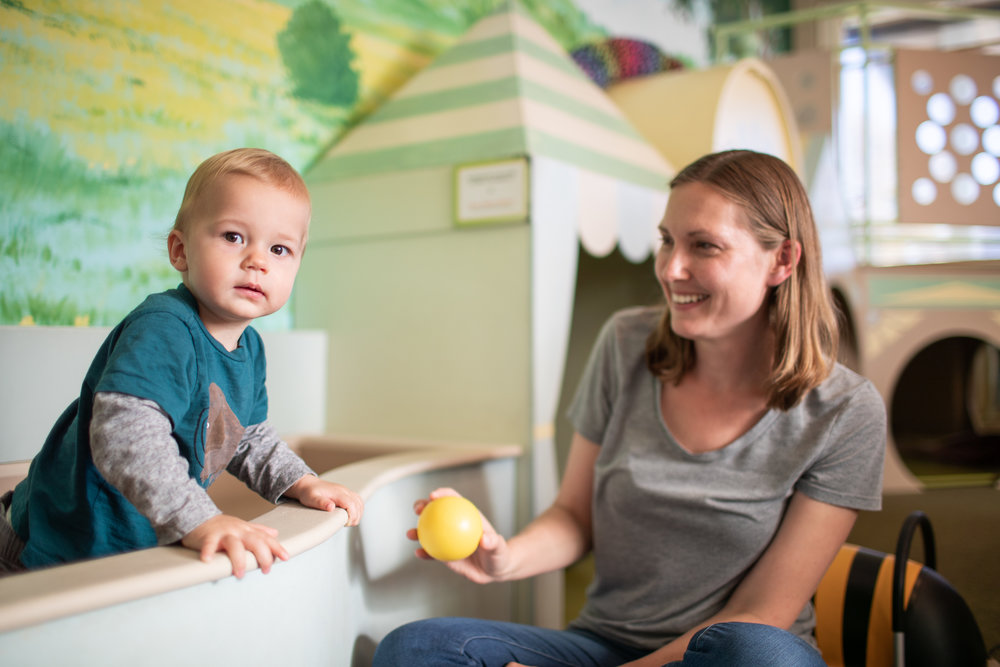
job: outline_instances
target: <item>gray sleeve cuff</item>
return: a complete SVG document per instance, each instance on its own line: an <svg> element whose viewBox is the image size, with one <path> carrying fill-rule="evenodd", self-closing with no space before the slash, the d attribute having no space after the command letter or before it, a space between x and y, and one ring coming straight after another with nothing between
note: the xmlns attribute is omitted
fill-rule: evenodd
<svg viewBox="0 0 1000 667"><path fill-rule="evenodd" d="M267 500L273 503L279 503L285 491L303 476L316 473L282 441L269 421L247 427L237 450L227 469L250 488Z"/></svg>

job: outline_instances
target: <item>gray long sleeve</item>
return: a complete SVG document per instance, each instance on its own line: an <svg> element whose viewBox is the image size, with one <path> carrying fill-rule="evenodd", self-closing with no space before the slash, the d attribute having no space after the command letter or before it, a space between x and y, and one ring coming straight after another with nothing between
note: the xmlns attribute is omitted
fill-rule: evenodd
<svg viewBox="0 0 1000 667"><path fill-rule="evenodd" d="M95 397L90 433L93 460L100 473L151 522L160 545L175 542L209 518L221 513L204 489L189 474L187 461L181 456L171 433L171 421L155 402L120 393L99 392ZM279 437L269 421L247 427L227 470L268 501L276 504L288 488L304 475L315 474Z"/></svg>
<svg viewBox="0 0 1000 667"><path fill-rule="evenodd" d="M242 481L251 489L272 503L278 503L283 493L293 484L304 475L315 474L279 437L269 420L246 428L236 452L227 467L228 471Z"/></svg>
<svg viewBox="0 0 1000 667"><path fill-rule="evenodd" d="M203 488L189 475L187 462L180 454L172 433L171 421L155 402L120 393L100 392L95 395L90 432L92 458L99 472L151 522L160 545L174 543L210 518L221 513Z"/></svg>

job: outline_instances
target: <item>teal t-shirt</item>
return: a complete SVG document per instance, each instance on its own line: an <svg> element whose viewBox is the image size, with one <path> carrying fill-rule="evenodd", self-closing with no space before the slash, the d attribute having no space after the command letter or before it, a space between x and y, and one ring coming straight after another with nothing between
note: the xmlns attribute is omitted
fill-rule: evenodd
<svg viewBox="0 0 1000 667"><path fill-rule="evenodd" d="M92 461L89 438L92 404L96 392L117 392L156 402L169 418L180 456L187 460L190 476L206 489L230 461L246 427L266 420L265 356L260 336L248 326L235 350L228 351L210 335L199 318L195 299L183 284L176 289L150 296L115 328L101 346L83 382L79 398L58 419L41 450L31 464L28 476L15 489L11 510L12 525L26 544L20 560L30 568L156 546L157 538L149 521L116 489L104 479Z"/></svg>

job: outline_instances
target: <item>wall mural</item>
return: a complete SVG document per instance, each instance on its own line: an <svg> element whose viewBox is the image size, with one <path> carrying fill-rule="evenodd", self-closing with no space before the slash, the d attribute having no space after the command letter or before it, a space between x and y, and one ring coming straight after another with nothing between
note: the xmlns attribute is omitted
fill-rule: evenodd
<svg viewBox="0 0 1000 667"><path fill-rule="evenodd" d="M109 325L117 322L147 294L177 285L179 277L166 260L165 243L189 173L207 156L232 147L256 145L281 154L302 172L337 138L459 37L476 20L506 0L173 0L159 3L148 0L0 0L0 241L0 324ZM568 0L522 0L522 4L567 49L606 38L606 33ZM280 318L263 326L288 326Z"/></svg>

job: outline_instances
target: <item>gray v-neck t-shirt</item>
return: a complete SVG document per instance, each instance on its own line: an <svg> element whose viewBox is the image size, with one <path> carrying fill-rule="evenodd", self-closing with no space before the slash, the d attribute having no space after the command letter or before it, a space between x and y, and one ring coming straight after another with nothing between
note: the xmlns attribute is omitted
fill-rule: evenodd
<svg viewBox="0 0 1000 667"><path fill-rule="evenodd" d="M654 651L719 611L776 534L790 496L797 490L820 502L861 510L880 509L887 418L883 400L869 381L838 364L829 377L789 411L770 410L744 434L722 449L700 454L689 453L672 437L660 411L661 385L645 364L645 343L661 316L662 308L634 308L617 313L603 327L568 413L575 430L601 447L595 467L593 498L593 549L596 573L580 616L571 625L632 646ZM791 630L813 644L814 615L811 603L804 608Z"/></svg>

